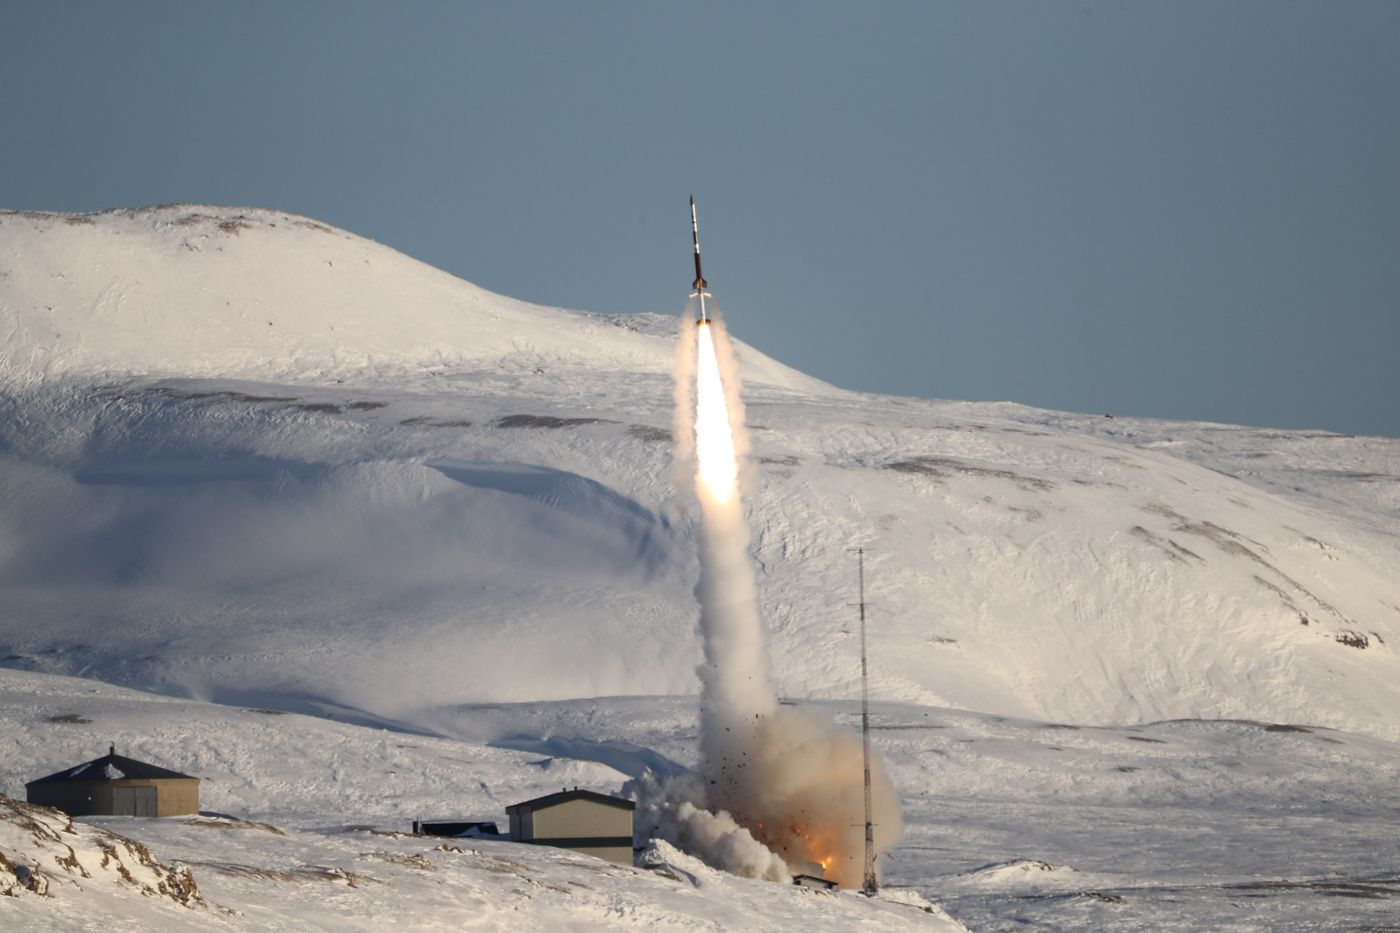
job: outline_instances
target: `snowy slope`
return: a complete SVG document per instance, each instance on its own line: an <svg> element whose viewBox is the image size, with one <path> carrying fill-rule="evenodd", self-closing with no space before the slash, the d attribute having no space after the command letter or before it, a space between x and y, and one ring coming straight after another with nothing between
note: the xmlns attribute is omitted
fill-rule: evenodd
<svg viewBox="0 0 1400 933"><path fill-rule="evenodd" d="M99 734L135 755L164 762L201 777L203 815L193 818L84 820L80 822L0 801L0 891L8 864L38 889L0 898L0 920L6 930L91 929L111 923L148 929L295 930L379 930L390 924L410 929L589 930L667 927L675 930L760 929L768 930L849 929L950 931L961 928L918 896L898 893L874 903L852 893L826 894L723 875L666 846L646 857L659 871L621 867L565 851L481 840L453 840L405 835L413 818L473 814L505 824L505 806L576 782L615 792L625 776L601 765L438 738L356 727L315 718L178 701L52 676L0 671L1 794L22 797L21 776L52 761L81 760ZM108 849L144 863L130 880L104 854ZM180 897L156 895L160 878ZM150 847L132 846L110 836L108 830Z"/></svg>
<svg viewBox="0 0 1400 933"><path fill-rule="evenodd" d="M544 366L578 366L648 373L669 373L674 357L674 326L649 318L595 315L536 306L494 294L375 243L309 219L272 211L176 205L96 214L0 213L0 378L19 379L100 373L239 376L303 381L332 380L349 372L393 374L478 368L527 373ZM824 385L748 349L748 379L819 392Z"/></svg>
<svg viewBox="0 0 1400 933"><path fill-rule="evenodd" d="M89 215L0 215L0 662L214 700L425 724L459 704L696 691L693 514L672 481L670 431L675 322L667 317L611 318L525 305L491 294L351 235L276 213L178 207ZM1400 546L1393 521L1400 455L1398 442L1073 416L1006 405L935 402L841 393L741 347L755 457L749 500L778 686L787 696L850 697L855 688L852 543L871 545L872 665L875 697L1087 725L1201 717L1311 723L1400 738Z"/></svg>
<svg viewBox="0 0 1400 933"><path fill-rule="evenodd" d="M440 713L430 734L357 727L330 719L153 696L86 680L0 669L0 795L22 796L22 781L103 753L109 740L127 753L202 777L201 818L87 820L144 845L159 864L192 877L203 905L188 907L141 892L100 863L101 832L79 822L68 840L92 877L64 868L55 840L24 831L0 800L0 856L47 876L50 896L0 897L3 929L381 929L390 920L402 928L763 930L950 929L930 900L971 929L1292 930L1384 928L1399 901L1400 746L1350 733L1240 721L1176 721L1130 727L1078 728L902 704L874 704L872 740L905 796L906 836L890 853L882 897L873 904L854 894L824 895L721 875L672 850L658 853L665 874L614 867L573 853L473 840L433 840L400 835L416 817L503 819L506 804L575 783L615 792L643 766L693 765L697 751L694 698L639 698L462 707ZM853 722L856 705L831 704L840 721Z"/></svg>

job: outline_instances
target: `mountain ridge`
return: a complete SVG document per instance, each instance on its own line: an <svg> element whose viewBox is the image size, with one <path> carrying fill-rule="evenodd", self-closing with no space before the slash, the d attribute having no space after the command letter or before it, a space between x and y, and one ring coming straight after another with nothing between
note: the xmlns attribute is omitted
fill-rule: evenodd
<svg viewBox="0 0 1400 933"><path fill-rule="evenodd" d="M312 219L274 210L179 204L89 213L0 212L0 284L6 299L0 307L0 378L143 374L319 380L382 370L397 376L478 365L526 373L541 366L605 360L620 370L669 373L674 355L670 322L660 315L606 315L540 306L495 294L382 245ZM832 391L830 387L744 347L745 378L804 391Z"/></svg>

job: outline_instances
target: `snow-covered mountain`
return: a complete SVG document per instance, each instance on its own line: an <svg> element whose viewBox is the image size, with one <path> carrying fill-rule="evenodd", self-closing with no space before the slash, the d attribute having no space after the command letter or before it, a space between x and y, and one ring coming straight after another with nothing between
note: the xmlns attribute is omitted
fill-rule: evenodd
<svg viewBox="0 0 1400 933"><path fill-rule="evenodd" d="M545 365L665 375L675 359L671 325L657 330L657 319L543 308L495 294L370 241L305 218L275 212L178 206L93 214L0 213L0 287L4 287L0 373L7 381L73 375L150 373L332 382L342 377L478 370L527 374ZM749 350L748 378L792 388L821 389L821 383Z"/></svg>
<svg viewBox="0 0 1400 933"><path fill-rule="evenodd" d="M665 771L696 762L695 515L672 466L672 380L679 321L672 315L609 316L533 306L493 294L346 232L277 212L174 206L88 215L0 213L0 795L22 797L24 781L98 755L108 744L204 778L202 817L74 823L0 799L0 896L0 927L195 929L566 928L957 929L927 897L973 928L1302 928L1383 923L1400 887L1394 872L1400 727L1400 440L1064 414L1004 403L941 402L846 393L738 344L753 452L747 495L778 690L852 722L857 679L852 544L868 546L874 741L901 796L907 833L885 861L887 889L875 902L725 877L661 844L632 870L557 851L489 842L441 846L391 833L418 815L501 817L506 803L572 783L616 792L647 768Z"/></svg>
<svg viewBox="0 0 1400 933"><path fill-rule="evenodd" d="M494 295L376 244L307 219L267 211L178 206L87 215L0 213L0 654L6 666L93 677L173 694L413 722L458 703L696 691L693 515L672 478L670 435L676 319L668 316L609 316L542 308ZM949 403L848 393L808 378L740 344L755 457L749 500L778 687L789 696L848 697L856 686L851 545L868 544L875 697L1079 723L1124 723L1188 717L1304 722L1400 737L1400 538L1400 441L1058 414L1005 404Z"/></svg>
<svg viewBox="0 0 1400 933"><path fill-rule="evenodd" d="M674 328L653 318L596 315L542 307L500 296L372 242L303 217L268 211L175 206L90 214L0 213L0 348L0 379L23 382L37 378L148 374L276 379L304 383L420 373L530 373L545 366L666 375L674 363ZM745 363L747 377L769 384L819 392L823 384L750 350Z"/></svg>

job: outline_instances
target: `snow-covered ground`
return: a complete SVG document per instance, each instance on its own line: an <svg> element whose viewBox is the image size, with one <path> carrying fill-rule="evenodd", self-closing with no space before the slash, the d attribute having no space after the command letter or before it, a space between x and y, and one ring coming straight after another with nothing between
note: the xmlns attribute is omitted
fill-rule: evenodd
<svg viewBox="0 0 1400 933"><path fill-rule="evenodd" d="M190 909L121 885L87 865L95 880L61 871L42 845L21 838L0 811L0 849L12 863L42 866L52 897L0 898L0 919L14 919L16 929L109 928L114 918L179 928L376 929L395 917L408 928L585 929L661 926L671 929L950 929L923 906L936 903L971 930L1010 929L1030 923L1058 929L1180 930L1383 928L1400 902L1400 747L1385 740L1334 731L1238 721L1176 721L1130 727L1082 728L902 704L875 704L872 735L905 800L906 836L889 857L884 895L875 909L851 892L832 896L720 875L673 850L659 853L671 877L550 850L479 840L439 840L404 835L415 817L503 819L506 804L575 784L616 792L641 770L694 763L696 713L693 698L645 697L459 707L438 711L432 735L343 724L332 719L174 699L56 675L0 670L0 793L22 797L22 780L101 753L110 740L122 752L201 776L202 818L87 820L145 845L166 866L189 868L204 904ZM829 704L840 720L854 721L853 704Z"/></svg>
<svg viewBox="0 0 1400 933"><path fill-rule="evenodd" d="M96 742L114 742L123 754L161 762L201 777L201 817L152 820L121 818L84 820L145 845L161 864L191 873L200 899L160 897L118 877L90 830L80 829L84 842L67 833L26 831L24 814L0 804L0 854L24 873L37 867L48 895L0 898L0 919L6 929L111 928L113 921L148 924L147 929L378 930L391 923L412 929L588 930L599 929L958 929L912 890L871 903L854 893L829 894L727 876L661 844L643 859L658 870L624 868L565 851L484 840L451 840L406 835L413 819L473 816L505 824L505 805L578 784L616 792L628 775L602 763L510 748L524 740L512 730L522 722L504 709L451 711L484 739L469 741L343 724L324 718L171 699L66 677L0 670L0 753L5 763L0 793L23 799L20 776L53 761L84 758ZM615 714L616 731L585 730L589 739L663 732L670 746L688 747L694 726L693 702L665 699L656 714L631 725ZM642 703L603 701L555 709L588 717L644 709ZM59 863L76 855L82 868Z"/></svg>
<svg viewBox="0 0 1400 933"><path fill-rule="evenodd" d="M190 700L141 699L107 721L129 753L208 777L206 807L289 828L304 862L340 865L362 840L322 831L335 814L380 826L452 805L494 812L537 785L620 786L639 766L692 759L697 662L694 515L673 479L670 437L676 317L589 315L504 299L351 234L278 212L176 206L92 215L0 214L0 650L7 724L0 792L106 749L99 708L119 702L101 680ZM974 930L1030 920L1080 928L1224 928L1274 910L1267 925L1376 922L1367 906L1400 904L1391 890L1369 900L1332 889L1395 869L1395 750L1400 734L1400 440L1055 413L1004 403L942 402L847 393L739 345L755 457L747 495L779 693L840 704L856 694L853 544L870 546L871 658L880 745L904 800L909 830L890 864L890 881L943 903ZM248 838L253 861L281 837L160 822L122 825L161 857L195 862L201 838ZM97 689L87 725L45 721L68 690ZM258 884L197 871L202 891L239 909ZM384 773L417 775L385 794ZM1324 727L1293 733L1244 721ZM466 870L451 885L487 884Z"/></svg>

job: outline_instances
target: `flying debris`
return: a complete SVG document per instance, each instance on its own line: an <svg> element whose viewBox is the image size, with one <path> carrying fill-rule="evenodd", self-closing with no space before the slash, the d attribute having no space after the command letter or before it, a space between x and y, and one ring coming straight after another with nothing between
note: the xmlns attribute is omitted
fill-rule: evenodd
<svg viewBox="0 0 1400 933"><path fill-rule="evenodd" d="M692 284L693 291L690 297L698 297L700 302L699 309L700 313L696 322L697 326L703 326L709 323L708 315L705 303L705 299L712 296L707 290L707 285L701 270L701 252L698 237L698 223L694 195L690 199L694 252L695 278Z"/></svg>

